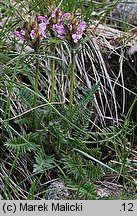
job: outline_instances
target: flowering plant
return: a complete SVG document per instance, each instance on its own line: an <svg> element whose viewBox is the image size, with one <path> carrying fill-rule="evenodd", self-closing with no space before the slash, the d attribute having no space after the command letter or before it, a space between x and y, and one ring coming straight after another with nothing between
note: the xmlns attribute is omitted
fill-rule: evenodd
<svg viewBox="0 0 137 216"><path fill-rule="evenodd" d="M46 39L46 29L48 22L47 18L44 16L32 16L26 19L22 28L18 28L15 32L14 30L14 36L16 36L20 42L27 42L34 50L36 54L38 53L41 42L45 37ZM34 89L35 93L34 98L34 102L33 104L34 108L36 107L37 103L37 94L36 94L38 91L38 83L39 63L37 57L35 66L36 64L35 78ZM35 113L35 109L34 112L34 120L35 130L37 127L37 122Z"/></svg>
<svg viewBox="0 0 137 216"><path fill-rule="evenodd" d="M72 49L71 50L71 56L70 83L70 92L69 105L69 109L70 111L72 107L73 97L74 75L74 49L73 49L75 46L82 38L86 29L86 22L82 21L81 20L81 19L68 12L69 13L63 13L61 9L56 10L52 4L50 8L49 9L48 7L49 11L45 16L38 15L40 16L29 17L25 23L24 22L23 28L20 28L14 32L14 36L16 36L21 42L23 41L27 41L31 47L35 50L36 53L38 53L38 49L42 41L47 35L48 32L51 37L51 38L56 37L67 40L67 41ZM51 63L51 90L50 101L54 101L54 87L55 65L55 58L52 58ZM37 65L36 69L35 84L35 92L39 91L38 90L38 61L37 59L36 65ZM52 42L51 47L52 56L55 56L55 42ZM37 97L35 94L34 101L34 106L36 106L36 103Z"/></svg>
<svg viewBox="0 0 137 216"><path fill-rule="evenodd" d="M47 37L45 33L49 31L51 36L54 37L56 36L61 39L66 39L71 45L78 43L79 41L83 36L86 29L86 22L82 21L78 18L75 18L73 14L69 13L63 13L61 9L55 10L53 6L52 5L50 9L49 7L49 13L48 13L44 16L38 15L40 16L34 17L30 17L27 20L24 24L23 28L19 29L14 32L14 34L21 42L25 40L29 42L34 48L34 46L38 46L40 45L40 41Z"/></svg>

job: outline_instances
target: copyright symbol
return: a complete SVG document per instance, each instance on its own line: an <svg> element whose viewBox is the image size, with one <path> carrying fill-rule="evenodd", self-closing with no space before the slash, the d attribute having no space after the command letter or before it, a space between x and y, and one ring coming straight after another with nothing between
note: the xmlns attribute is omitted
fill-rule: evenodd
<svg viewBox="0 0 137 216"><path fill-rule="evenodd" d="M4 213L11 212L15 213L16 209L16 207L15 203L9 204L4 203L3 207L3 211Z"/></svg>

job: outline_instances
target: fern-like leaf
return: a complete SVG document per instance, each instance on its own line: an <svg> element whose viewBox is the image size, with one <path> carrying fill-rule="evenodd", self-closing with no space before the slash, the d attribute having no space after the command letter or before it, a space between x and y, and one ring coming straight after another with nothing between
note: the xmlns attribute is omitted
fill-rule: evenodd
<svg viewBox="0 0 137 216"><path fill-rule="evenodd" d="M46 155L43 151L40 151L37 155L36 153L35 160L36 161L33 167L33 172L36 173L44 173L48 170L54 168L55 164L54 166L54 158L51 156Z"/></svg>
<svg viewBox="0 0 137 216"><path fill-rule="evenodd" d="M27 151L29 152L33 150L33 151L37 151L35 150L40 146L34 142L31 142L30 138L32 137L29 135L24 135L26 136L21 136L17 138L9 139L5 144L8 148L10 150L15 152L26 153Z"/></svg>

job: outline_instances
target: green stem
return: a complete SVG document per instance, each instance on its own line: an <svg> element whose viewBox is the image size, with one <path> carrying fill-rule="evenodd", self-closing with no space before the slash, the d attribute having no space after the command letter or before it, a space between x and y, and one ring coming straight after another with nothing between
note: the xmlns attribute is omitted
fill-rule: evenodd
<svg viewBox="0 0 137 216"><path fill-rule="evenodd" d="M71 61L70 74L71 72L70 77L70 89L69 104L69 111L71 111L73 102L73 98L74 84L75 75L74 72L74 52L72 49L71 54Z"/></svg>
<svg viewBox="0 0 137 216"><path fill-rule="evenodd" d="M34 89L35 93L38 93L38 85L39 71L39 63L37 57L36 60L36 67L35 76L35 80ZM37 121L36 114L36 110L34 110L33 115L34 121L35 129L37 129ZM34 94L34 98L33 107L36 107L37 103L37 96L38 95ZM36 50L36 55L38 52L38 50Z"/></svg>
<svg viewBox="0 0 137 216"><path fill-rule="evenodd" d="M55 55L55 44L52 44L52 48L51 49L53 58L51 60L51 88L50 101L53 101L54 99L54 92L55 78L55 57L54 59Z"/></svg>

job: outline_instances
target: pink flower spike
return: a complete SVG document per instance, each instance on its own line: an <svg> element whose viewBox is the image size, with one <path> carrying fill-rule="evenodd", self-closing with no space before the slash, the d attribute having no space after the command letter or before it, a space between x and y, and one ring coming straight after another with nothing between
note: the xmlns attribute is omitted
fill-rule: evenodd
<svg viewBox="0 0 137 216"><path fill-rule="evenodd" d="M77 30L83 30L84 31L86 27L86 22L82 21L84 22L80 22L78 25Z"/></svg>

